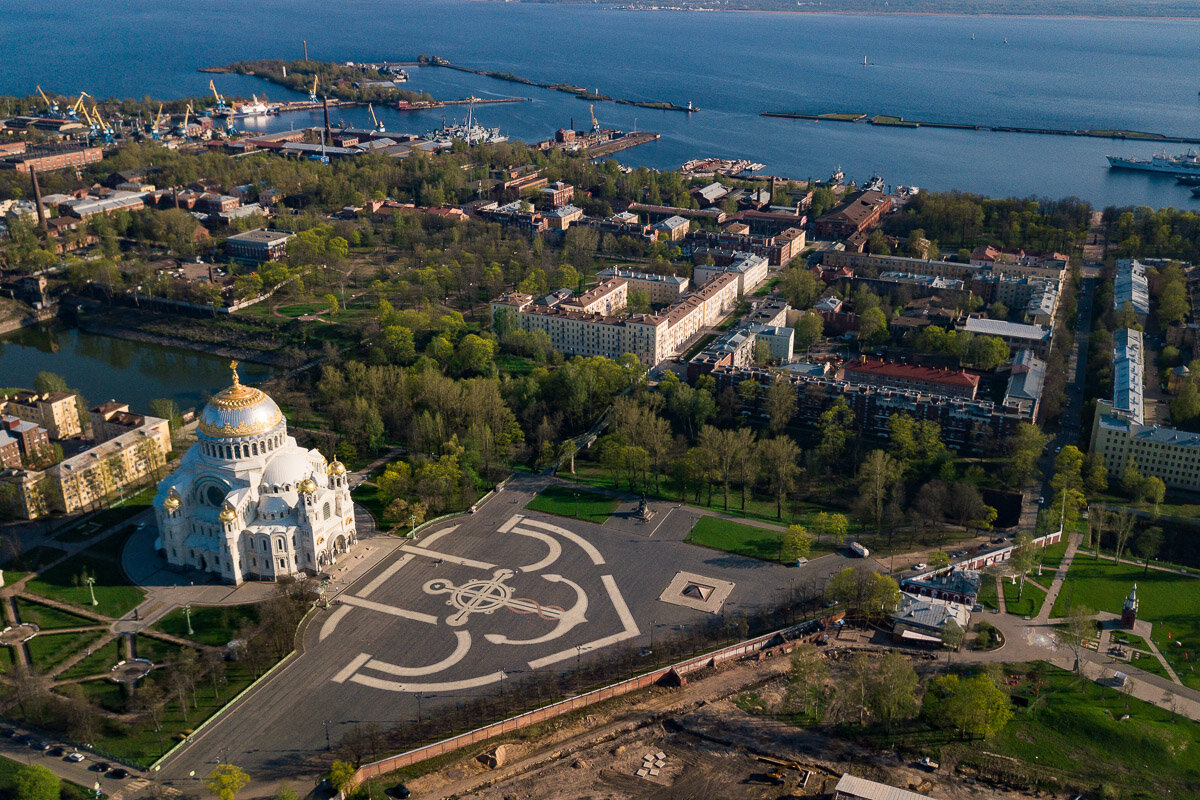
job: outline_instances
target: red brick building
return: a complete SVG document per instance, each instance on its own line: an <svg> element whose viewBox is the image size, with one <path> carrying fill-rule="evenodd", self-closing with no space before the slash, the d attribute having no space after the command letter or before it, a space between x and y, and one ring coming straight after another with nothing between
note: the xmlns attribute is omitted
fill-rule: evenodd
<svg viewBox="0 0 1200 800"><path fill-rule="evenodd" d="M975 399L980 380L978 376L969 374L964 371L885 362L864 357L846 364L838 378L849 382L903 390L909 390L971 399Z"/></svg>
<svg viewBox="0 0 1200 800"><path fill-rule="evenodd" d="M822 238L833 239L845 239L857 234L863 234L878 226L883 216L892 209L892 197L879 192L865 191L851 196L829 212L815 220L813 224L815 235Z"/></svg>
<svg viewBox="0 0 1200 800"><path fill-rule="evenodd" d="M83 166L101 161L104 155L100 147L48 146L30 148L20 153L0 159L0 168L26 172L34 171L41 172Z"/></svg>

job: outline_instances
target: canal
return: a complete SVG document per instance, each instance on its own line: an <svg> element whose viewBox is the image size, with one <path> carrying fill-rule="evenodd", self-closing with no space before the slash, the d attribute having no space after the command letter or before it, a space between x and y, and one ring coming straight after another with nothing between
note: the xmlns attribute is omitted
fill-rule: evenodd
<svg viewBox="0 0 1200 800"><path fill-rule="evenodd" d="M128 403L133 411L146 413L150 399L169 398L177 402L181 410L200 407L209 395L229 385L228 358L150 343L132 341L84 332L78 329L54 325L45 327L28 328L0 337L0 388L33 388L36 373L46 370L63 376L68 385L79 390L87 402L94 405L112 399ZM244 383L263 381L271 375L270 367L245 362L238 369Z"/></svg>

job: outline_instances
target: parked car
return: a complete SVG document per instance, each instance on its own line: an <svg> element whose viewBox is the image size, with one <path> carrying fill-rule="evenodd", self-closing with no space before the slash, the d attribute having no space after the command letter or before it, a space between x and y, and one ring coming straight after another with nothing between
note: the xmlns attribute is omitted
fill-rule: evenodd
<svg viewBox="0 0 1200 800"><path fill-rule="evenodd" d="M920 571L924 570L928 568L927 564L923 562L913 565L913 571Z"/></svg>
<svg viewBox="0 0 1200 800"><path fill-rule="evenodd" d="M65 760L72 763L77 763L81 762L85 760L85 756L78 752L72 752L66 756Z"/></svg>
<svg viewBox="0 0 1200 800"><path fill-rule="evenodd" d="M108 771L111 769L111 765L105 762L96 762L89 768L90 770L103 773Z"/></svg>
<svg viewBox="0 0 1200 800"><path fill-rule="evenodd" d="M49 755L56 757L61 757L65 755L67 751L66 748L60 745L54 747L49 751Z"/></svg>
<svg viewBox="0 0 1200 800"><path fill-rule="evenodd" d="M106 777L118 780L122 780L128 777L129 775L128 771L122 768L115 768L108 772Z"/></svg>

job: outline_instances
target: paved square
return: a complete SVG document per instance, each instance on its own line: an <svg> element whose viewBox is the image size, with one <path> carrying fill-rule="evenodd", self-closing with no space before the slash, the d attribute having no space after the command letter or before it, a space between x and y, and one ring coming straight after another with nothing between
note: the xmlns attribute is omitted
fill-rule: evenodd
<svg viewBox="0 0 1200 800"><path fill-rule="evenodd" d="M301 653L254 687L219 718L196 734L163 764L163 777L187 783L189 771L206 776L220 757L245 768L257 782L309 776L328 763L327 746L368 723L387 729L503 690L503 683L539 671L567 673L583 662L629 646L645 647L692 626L710 626L721 615L731 620L786 601L790 591L820 591L829 575L849 563L841 556L824 556L801 568L790 568L682 543L699 511L662 503L650 525L613 518L603 525L524 510L524 505L547 479L520 475L473 515L463 516L396 548L334 597L332 608L316 610L301 636ZM661 599L680 572L712 587L720 602L710 612Z"/></svg>

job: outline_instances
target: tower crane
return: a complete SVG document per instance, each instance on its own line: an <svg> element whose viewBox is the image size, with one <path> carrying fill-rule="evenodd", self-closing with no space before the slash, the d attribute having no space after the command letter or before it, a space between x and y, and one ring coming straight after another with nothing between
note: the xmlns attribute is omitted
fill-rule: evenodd
<svg viewBox="0 0 1200 800"><path fill-rule="evenodd" d="M374 130L377 132L383 132L386 130L384 125L377 118L373 109L373 105L369 102L368 109L374 125Z"/></svg>
<svg viewBox="0 0 1200 800"><path fill-rule="evenodd" d="M92 115L96 123L105 142L110 144L115 141L114 133L112 128L107 122L103 120L97 106L93 103Z"/></svg>
<svg viewBox="0 0 1200 800"><path fill-rule="evenodd" d="M47 107L47 114L52 117L56 117L60 116L60 110L57 103L50 100L38 84L37 90L42 99L45 103Z"/></svg>
<svg viewBox="0 0 1200 800"><path fill-rule="evenodd" d="M186 106L185 115L183 120L177 130L178 134L184 138L188 138L188 125L193 109L192 105L189 102Z"/></svg>
<svg viewBox="0 0 1200 800"><path fill-rule="evenodd" d="M81 108L85 119L89 127L89 143L91 143L101 136L101 129L97 120L93 118L85 104Z"/></svg>
<svg viewBox="0 0 1200 800"><path fill-rule="evenodd" d="M592 124L591 133L598 133L600 129L597 119L594 114L594 104L589 104L589 112Z"/></svg>
<svg viewBox="0 0 1200 800"><path fill-rule="evenodd" d="M316 93L318 85L318 76L314 75L313 79L313 83L309 93L310 102L314 103L318 102L317 94Z"/></svg>
<svg viewBox="0 0 1200 800"><path fill-rule="evenodd" d="M225 100L215 87L213 80L210 79L209 86L217 102L216 113L222 113L226 111L226 104Z"/></svg>
<svg viewBox="0 0 1200 800"><path fill-rule="evenodd" d="M150 132L154 140L159 140L161 135L160 122L161 124L163 104L160 101L160 105L150 129Z"/></svg>

